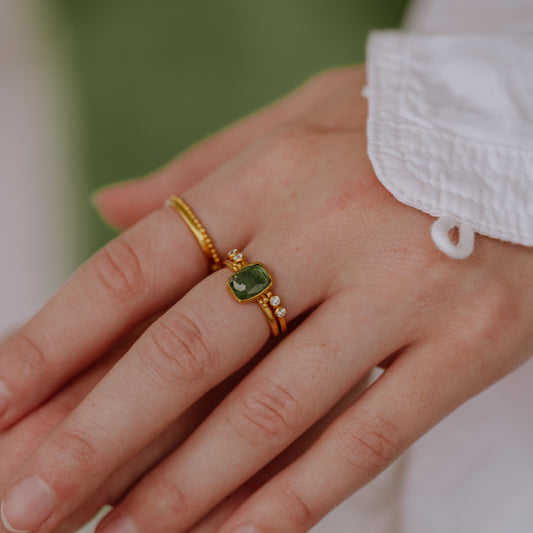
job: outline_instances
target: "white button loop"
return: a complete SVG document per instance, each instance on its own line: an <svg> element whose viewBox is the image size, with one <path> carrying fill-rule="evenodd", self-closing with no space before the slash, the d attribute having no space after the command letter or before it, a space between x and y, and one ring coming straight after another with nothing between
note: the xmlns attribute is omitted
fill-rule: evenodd
<svg viewBox="0 0 533 533"><path fill-rule="evenodd" d="M467 224L458 221L450 217L442 216L437 219L433 224L431 228L431 234L434 242L441 251L450 257L456 259L464 259L472 254L474 246L474 230ZM458 234L458 238L457 242L452 242L450 232L457 227Z"/></svg>

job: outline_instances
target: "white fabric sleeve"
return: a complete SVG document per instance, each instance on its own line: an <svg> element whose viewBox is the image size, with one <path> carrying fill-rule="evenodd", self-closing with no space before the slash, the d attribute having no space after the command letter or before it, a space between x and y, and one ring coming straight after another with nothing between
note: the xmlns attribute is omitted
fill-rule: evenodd
<svg viewBox="0 0 533 533"><path fill-rule="evenodd" d="M379 180L400 201L442 219L440 231L435 230L434 240L441 249L453 257L466 257L470 250L455 250L453 243L438 242L438 235L447 237L448 230L455 225L468 237L471 230L484 235L533 247L533 33L499 34L416 34L397 31L373 32L368 41L367 60L369 115L367 125L369 155Z"/></svg>
<svg viewBox="0 0 533 533"><path fill-rule="evenodd" d="M533 31L533 3L529 0L411 0L408 7L403 23L403 28L412 31L432 33L507 33L511 31Z"/></svg>

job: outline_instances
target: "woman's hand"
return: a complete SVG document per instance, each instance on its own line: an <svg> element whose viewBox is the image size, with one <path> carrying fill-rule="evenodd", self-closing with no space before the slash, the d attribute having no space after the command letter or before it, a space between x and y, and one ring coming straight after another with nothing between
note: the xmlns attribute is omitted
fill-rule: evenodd
<svg viewBox="0 0 533 533"><path fill-rule="evenodd" d="M351 76L349 70L340 70L318 78L276 104L239 122L193 147L175 161L155 173L148 179L124 182L97 195L99 207L109 221L119 227L126 228L160 205L168 191L178 191L203 178L206 174L269 130L311 108L328 93ZM141 332L141 328L136 328L104 357L84 371L58 394L49 399L14 426L14 422L56 389L42 382L41 356L34 350L26 348L18 351L16 364L4 372L5 380L15 382L0 408L3 418L0 422L1 427L12 427L3 432L0 438L0 493L4 491L7 483L31 456L45 438L80 402L125 352ZM130 485L180 443L253 365L253 361L194 404L163 433L138 454L116 471L78 508L55 529L55 533L72 532L88 520L105 503L115 503ZM24 344L31 344L30 338L24 339L26 328L11 339ZM58 377L60 382L66 382L73 368L66 368ZM261 351L267 353L274 343L268 342ZM36 401L27 391L37 392ZM0 394L7 389L0 385ZM6 345L0 340L0 350ZM256 359L261 360L261 352Z"/></svg>
<svg viewBox="0 0 533 533"><path fill-rule="evenodd" d="M396 202L377 180L367 159L365 133L366 104L360 95L364 82L363 69L355 68L323 76L319 82L325 100L306 113L305 106L284 126L278 126L229 159L221 156L207 175L186 181L179 174L147 180L161 186L153 197L148 190L141 212L174 191L183 195L210 232L220 252L239 247L250 261L262 261L272 272L290 321L306 312L311 313L257 364L186 441L133 487L98 531L108 533L185 531L277 457L338 404L370 369L386 361L388 369L354 404L339 412L304 453L284 462L272 477L267 476L219 529L224 533L249 525L264 533L307 531L316 521L387 466L408 446L454 408L523 362L532 348L531 322L533 250L478 237L474 255L459 263L436 251L430 238L431 217ZM206 260L188 229L171 209L158 209L103 249L84 265L37 317L0 347L0 373L11 396L6 401L4 424L12 423L97 357L140 320L169 307L70 414L50 434L28 461L10 479L3 497L3 515L14 529L51 532L124 464L147 447L195 401L251 360L269 337L269 328L258 305L238 305L226 291L227 269L206 277Z"/></svg>

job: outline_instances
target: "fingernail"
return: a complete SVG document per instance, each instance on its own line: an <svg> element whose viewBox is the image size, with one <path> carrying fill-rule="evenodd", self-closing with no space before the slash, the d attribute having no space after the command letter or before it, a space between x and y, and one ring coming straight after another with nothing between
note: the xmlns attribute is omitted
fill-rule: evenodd
<svg viewBox="0 0 533 533"><path fill-rule="evenodd" d="M100 193L103 189L99 189L99 190L93 193L89 197L89 201L93 208L94 208L97 215L102 223L112 230L118 232L123 231L119 227L115 225L112 221L108 220L107 215L103 213L102 208L99 197Z"/></svg>
<svg viewBox="0 0 533 533"><path fill-rule="evenodd" d="M113 513L105 518L97 528L97 533L140 533L140 531L133 519L124 513Z"/></svg>
<svg viewBox="0 0 533 533"><path fill-rule="evenodd" d="M235 529L234 529L232 533L261 533L261 531L255 526L251 524L248 524L239 526Z"/></svg>
<svg viewBox="0 0 533 533"><path fill-rule="evenodd" d="M9 531L15 533L28 533L37 530L53 512L55 505L55 497L51 490L40 478L34 477L23 479L14 485L7 493L2 502L0 510L1 517L4 527Z"/></svg>
<svg viewBox="0 0 533 533"><path fill-rule="evenodd" d="M0 381L0 418L7 410L10 402L11 396L11 395L5 383L1 380Z"/></svg>
<svg viewBox="0 0 533 533"><path fill-rule="evenodd" d="M126 186L137 181L141 180L145 176L129 178L114 182L103 185L92 191L89 195L89 200L91 204L95 207L97 211L100 211L100 197L107 194L106 193L110 190L117 188L122 189Z"/></svg>
<svg viewBox="0 0 533 533"><path fill-rule="evenodd" d="M89 194L89 202L96 211L100 214L101 208L99 202L99 195L100 191L98 190Z"/></svg>

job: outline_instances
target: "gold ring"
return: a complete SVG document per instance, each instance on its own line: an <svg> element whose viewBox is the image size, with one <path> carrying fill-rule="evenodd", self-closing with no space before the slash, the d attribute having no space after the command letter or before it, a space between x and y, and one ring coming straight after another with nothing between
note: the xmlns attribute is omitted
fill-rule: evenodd
<svg viewBox="0 0 533 533"><path fill-rule="evenodd" d="M230 293L237 302L242 303L248 303L254 301L258 303L266 317L273 335L276 336L287 330L286 315L286 309L280 305L281 301L280 297L273 294L272 290L273 282L273 278L271 274L263 264L258 262L252 263L248 263L243 254L237 249L233 249L228 254L229 259L224 261L224 265L231 269L234 272L227 281L227 285Z"/></svg>
<svg viewBox="0 0 533 533"><path fill-rule="evenodd" d="M187 203L181 198L176 195L173 195L165 201L165 206L171 207L178 213L179 213L197 240L201 248L209 263L211 271L214 272L222 268L222 263L213 243L206 230Z"/></svg>

